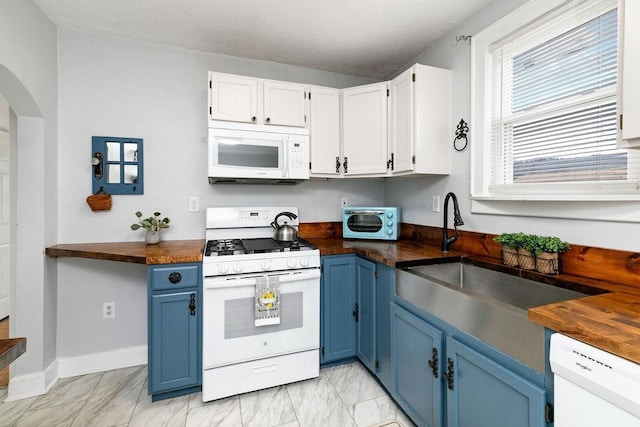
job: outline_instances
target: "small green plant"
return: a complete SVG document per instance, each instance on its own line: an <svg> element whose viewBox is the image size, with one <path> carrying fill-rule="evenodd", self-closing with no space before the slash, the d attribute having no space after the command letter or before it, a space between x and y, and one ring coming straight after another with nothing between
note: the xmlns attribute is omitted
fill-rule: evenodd
<svg viewBox="0 0 640 427"><path fill-rule="evenodd" d="M131 225L131 229L135 231L141 228L153 231L158 231L163 228L169 228L170 219L167 217L161 218L161 212L156 212L150 217L146 218L142 218L143 214L139 211L135 213L139 223Z"/></svg>
<svg viewBox="0 0 640 427"><path fill-rule="evenodd" d="M564 241L557 237L553 236L538 236L536 244L534 249L532 252L536 255L544 252L549 253L562 253L567 251L570 249L570 245L568 242Z"/></svg>
<svg viewBox="0 0 640 427"><path fill-rule="evenodd" d="M516 233L503 233L495 237L494 241L504 246L513 248L517 249L523 247L524 244L528 236L521 232Z"/></svg>

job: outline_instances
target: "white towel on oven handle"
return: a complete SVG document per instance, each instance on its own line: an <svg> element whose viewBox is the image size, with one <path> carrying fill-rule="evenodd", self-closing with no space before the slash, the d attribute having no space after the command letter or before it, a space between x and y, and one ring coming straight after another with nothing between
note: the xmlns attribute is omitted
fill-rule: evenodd
<svg viewBox="0 0 640 427"><path fill-rule="evenodd" d="M280 324L280 285L278 276L263 276L256 279L255 302L255 327L270 325Z"/></svg>

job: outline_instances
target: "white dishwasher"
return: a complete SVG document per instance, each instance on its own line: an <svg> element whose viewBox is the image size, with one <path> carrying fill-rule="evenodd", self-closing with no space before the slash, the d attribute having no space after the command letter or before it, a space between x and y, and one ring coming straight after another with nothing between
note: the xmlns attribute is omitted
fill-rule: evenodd
<svg viewBox="0 0 640 427"><path fill-rule="evenodd" d="M554 373L554 419L555 427L602 427L606 426L625 427L640 426L640 365L563 335L556 333L551 336L550 360L551 368Z"/></svg>

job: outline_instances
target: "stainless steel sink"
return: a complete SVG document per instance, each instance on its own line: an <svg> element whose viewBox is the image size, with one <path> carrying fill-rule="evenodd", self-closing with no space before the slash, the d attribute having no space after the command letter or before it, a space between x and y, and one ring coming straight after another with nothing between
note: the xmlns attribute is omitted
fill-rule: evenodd
<svg viewBox="0 0 640 427"><path fill-rule="evenodd" d="M396 270L396 292L397 296L410 302L418 307L493 346L539 372L544 373L545 362L544 339L544 328L529 321L527 317L527 308L588 296L582 293L541 283L500 272L462 263L442 264L412 267L404 270Z"/></svg>

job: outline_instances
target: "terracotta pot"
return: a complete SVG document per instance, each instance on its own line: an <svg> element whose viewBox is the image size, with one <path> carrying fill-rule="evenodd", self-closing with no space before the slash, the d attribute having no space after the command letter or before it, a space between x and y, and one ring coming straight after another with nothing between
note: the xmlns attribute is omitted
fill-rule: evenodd
<svg viewBox="0 0 640 427"><path fill-rule="evenodd" d="M530 251L520 248L518 250L518 261L520 268L530 270L535 270L536 266L535 257Z"/></svg>
<svg viewBox="0 0 640 427"><path fill-rule="evenodd" d="M557 274L559 271L559 258L558 253L543 253L545 252L539 254L536 258L536 271L547 274Z"/></svg>
<svg viewBox="0 0 640 427"><path fill-rule="evenodd" d="M519 266L518 256L518 252L516 248L511 247L507 246L502 246L502 261L504 265L511 266Z"/></svg>

